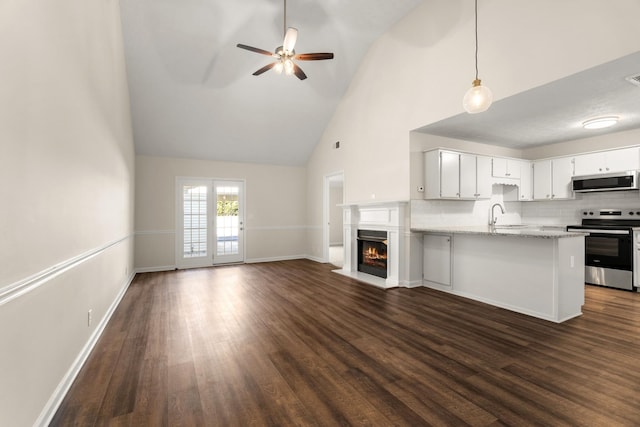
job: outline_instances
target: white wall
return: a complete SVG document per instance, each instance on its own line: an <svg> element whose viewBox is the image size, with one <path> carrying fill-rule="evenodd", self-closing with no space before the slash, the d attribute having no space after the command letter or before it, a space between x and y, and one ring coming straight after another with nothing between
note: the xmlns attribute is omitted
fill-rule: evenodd
<svg viewBox="0 0 640 427"><path fill-rule="evenodd" d="M329 213L330 217L329 238L330 245L342 245L344 240L343 215L343 186L341 182L340 184L331 185L329 193L330 212Z"/></svg>
<svg viewBox="0 0 640 427"><path fill-rule="evenodd" d="M245 214L245 234L246 262L252 262L306 257L306 176L304 168L280 166L143 156L136 156L136 213L135 220L136 234L135 265L137 269L145 271L170 269L175 267L175 205L175 185L176 177L235 179L245 180L246 205Z"/></svg>
<svg viewBox="0 0 640 427"><path fill-rule="evenodd" d="M118 1L63 0L54 2L25 0L3 3L0 9L0 55L3 63L0 81L0 153L1 200L5 203L0 211L0 360L0 426L24 426L46 422L72 379L75 365L100 330L99 326L130 281L133 270L133 196L134 158ZM87 311L93 309L93 324L88 326Z"/></svg>
<svg viewBox="0 0 640 427"><path fill-rule="evenodd" d="M410 200L410 131L462 112L461 99L474 77L473 6L472 1L426 0L414 12L396 24L371 47L308 163L308 194L309 223L316 228L322 224L322 176L337 170L345 170L345 203L375 200ZM508 0L488 0L479 3L480 76L498 100L637 51L638 26L635 18L640 12L640 2L629 0L606 2L595 0L537 1L534 8L529 2ZM309 250L314 256L322 253L322 232L310 232ZM379 166L377 180L364 173L364 167L373 164ZM341 140L341 150L330 150L330 144Z"/></svg>

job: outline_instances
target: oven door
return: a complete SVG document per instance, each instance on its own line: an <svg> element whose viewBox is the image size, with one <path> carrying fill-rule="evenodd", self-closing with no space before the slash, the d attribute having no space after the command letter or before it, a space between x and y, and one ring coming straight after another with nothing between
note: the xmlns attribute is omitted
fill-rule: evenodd
<svg viewBox="0 0 640 427"><path fill-rule="evenodd" d="M625 289L633 290L633 237L630 229L599 229L587 226L580 226L576 227L568 227L568 231L588 232L590 234L585 237L585 279L586 283Z"/></svg>
<svg viewBox="0 0 640 427"><path fill-rule="evenodd" d="M591 230L589 235L585 237L585 264L591 266L632 271L633 267L632 254L632 236L630 230L609 230L605 232L598 232L602 230Z"/></svg>

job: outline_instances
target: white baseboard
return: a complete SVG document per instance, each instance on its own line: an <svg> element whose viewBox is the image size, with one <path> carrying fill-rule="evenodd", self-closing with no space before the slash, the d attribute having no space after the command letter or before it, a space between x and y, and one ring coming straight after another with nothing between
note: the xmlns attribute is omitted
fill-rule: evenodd
<svg viewBox="0 0 640 427"><path fill-rule="evenodd" d="M248 259L244 262L248 264L255 263L274 262L281 261L294 260L307 258L303 255L292 255L294 256L274 257L262 258L258 258Z"/></svg>
<svg viewBox="0 0 640 427"><path fill-rule="evenodd" d="M423 285L423 281L421 280L416 280L412 281L401 281L399 285L399 286L407 288L411 288L422 287Z"/></svg>
<svg viewBox="0 0 640 427"><path fill-rule="evenodd" d="M176 269L176 265L170 265L168 266L162 266L150 267L136 268L135 271L137 273L161 272L164 271L171 271Z"/></svg>
<svg viewBox="0 0 640 427"><path fill-rule="evenodd" d="M56 412L77 376L103 332L110 319L124 296L135 276L135 272L129 276L121 290L98 325L81 351L78 355L69 369L56 388L34 424L34 426L40 426L45 427L49 425Z"/></svg>
<svg viewBox="0 0 640 427"><path fill-rule="evenodd" d="M328 261L323 259L323 258L316 257L308 255L307 255L302 258L304 258L315 262L322 263L327 263Z"/></svg>

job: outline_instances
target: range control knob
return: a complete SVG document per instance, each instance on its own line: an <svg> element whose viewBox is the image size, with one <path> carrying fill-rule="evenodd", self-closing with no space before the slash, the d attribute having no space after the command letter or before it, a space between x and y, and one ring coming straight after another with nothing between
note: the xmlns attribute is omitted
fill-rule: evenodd
<svg viewBox="0 0 640 427"><path fill-rule="evenodd" d="M587 214L589 213L585 211L584 213L583 211L583 216L589 215Z"/></svg>
<svg viewBox="0 0 640 427"><path fill-rule="evenodd" d="M589 211L589 215L593 215L595 214L591 211L590 213Z"/></svg>
<svg viewBox="0 0 640 427"><path fill-rule="evenodd" d="M634 215L634 213L635 212L631 211L630 210L629 215Z"/></svg>

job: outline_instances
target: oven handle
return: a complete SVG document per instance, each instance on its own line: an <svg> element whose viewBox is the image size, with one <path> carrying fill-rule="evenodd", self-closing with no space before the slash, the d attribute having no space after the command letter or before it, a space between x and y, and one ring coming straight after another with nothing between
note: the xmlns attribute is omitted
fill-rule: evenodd
<svg viewBox="0 0 640 427"><path fill-rule="evenodd" d="M602 234L623 235L628 235L631 233L627 230L615 230L593 229L588 229L580 228L582 229L572 228L568 228L567 231L569 232L573 232L596 233Z"/></svg>

